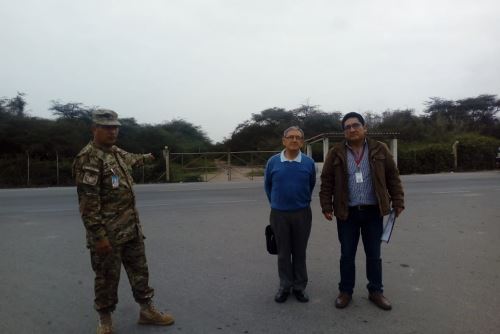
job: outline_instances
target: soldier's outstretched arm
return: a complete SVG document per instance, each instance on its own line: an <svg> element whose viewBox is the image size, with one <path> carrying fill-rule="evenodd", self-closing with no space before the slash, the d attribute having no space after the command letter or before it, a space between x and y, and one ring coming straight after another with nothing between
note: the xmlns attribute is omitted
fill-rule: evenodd
<svg viewBox="0 0 500 334"><path fill-rule="evenodd" d="M147 162L155 159L152 153L143 154L139 154L131 153L121 149L117 148L117 153L120 154L123 159L127 165L131 166L135 166L137 167L141 166Z"/></svg>

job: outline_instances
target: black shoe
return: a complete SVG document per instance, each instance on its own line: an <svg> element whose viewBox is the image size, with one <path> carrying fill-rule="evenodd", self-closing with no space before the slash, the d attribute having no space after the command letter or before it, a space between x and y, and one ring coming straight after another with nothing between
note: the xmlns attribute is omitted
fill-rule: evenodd
<svg viewBox="0 0 500 334"><path fill-rule="evenodd" d="M284 303L287 299L289 295L289 289L286 289L280 288L276 295L275 294L275 298L274 298L277 303Z"/></svg>
<svg viewBox="0 0 500 334"><path fill-rule="evenodd" d="M309 297L305 292L304 290L293 290L293 293L298 301L302 303L306 303L309 301Z"/></svg>

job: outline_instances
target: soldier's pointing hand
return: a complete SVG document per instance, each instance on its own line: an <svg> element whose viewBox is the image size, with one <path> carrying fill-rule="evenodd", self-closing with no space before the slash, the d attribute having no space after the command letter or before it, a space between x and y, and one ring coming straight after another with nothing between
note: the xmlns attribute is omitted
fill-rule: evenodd
<svg viewBox="0 0 500 334"><path fill-rule="evenodd" d="M147 153L149 154L144 154L144 156L143 156L145 161L150 161L155 160L155 158L153 154L151 153Z"/></svg>

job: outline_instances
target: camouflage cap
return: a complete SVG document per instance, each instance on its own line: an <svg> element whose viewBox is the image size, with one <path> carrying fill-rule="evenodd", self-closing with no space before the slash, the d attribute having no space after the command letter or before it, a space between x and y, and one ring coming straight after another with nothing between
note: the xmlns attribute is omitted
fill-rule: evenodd
<svg viewBox="0 0 500 334"><path fill-rule="evenodd" d="M92 119L93 123L99 125L119 126L122 124L118 121L118 117L117 113L111 110L107 109L97 109L99 110L95 110L92 114Z"/></svg>

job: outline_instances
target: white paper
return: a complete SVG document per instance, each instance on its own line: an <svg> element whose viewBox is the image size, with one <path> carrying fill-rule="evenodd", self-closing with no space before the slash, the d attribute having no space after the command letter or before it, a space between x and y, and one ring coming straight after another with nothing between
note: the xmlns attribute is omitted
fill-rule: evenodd
<svg viewBox="0 0 500 334"><path fill-rule="evenodd" d="M386 221L384 225L383 233L381 239L381 241L388 243L390 239L395 222L396 218L395 211L392 209L390 213L387 217Z"/></svg>

